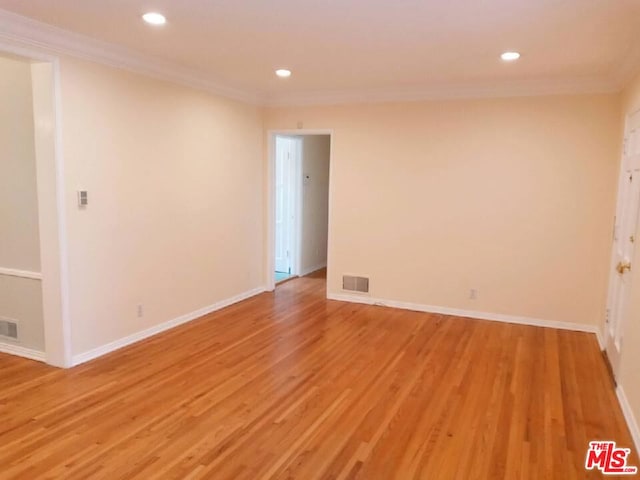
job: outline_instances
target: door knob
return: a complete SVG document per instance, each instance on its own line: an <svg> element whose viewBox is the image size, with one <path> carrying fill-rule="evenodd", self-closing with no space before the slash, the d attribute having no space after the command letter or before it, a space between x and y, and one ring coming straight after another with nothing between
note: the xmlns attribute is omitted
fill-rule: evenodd
<svg viewBox="0 0 640 480"><path fill-rule="evenodd" d="M631 271L631 263L629 262L619 262L616 267L617 272L620 274L624 274L626 270L627 271Z"/></svg>

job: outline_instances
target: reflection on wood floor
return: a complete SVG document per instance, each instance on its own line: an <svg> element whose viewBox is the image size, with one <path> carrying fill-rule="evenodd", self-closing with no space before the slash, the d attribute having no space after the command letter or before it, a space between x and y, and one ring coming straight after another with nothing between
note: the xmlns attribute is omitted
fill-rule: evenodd
<svg viewBox="0 0 640 480"><path fill-rule="evenodd" d="M282 284L274 293L265 293L66 372L9 355L0 355L0 478L112 479L193 478L250 479L282 478L445 479L483 479L600 478L598 473L584 471L585 454L590 439L611 439L628 448L633 446L594 336L590 334L443 316L326 300L323 271ZM639 465L635 454L630 463Z"/></svg>

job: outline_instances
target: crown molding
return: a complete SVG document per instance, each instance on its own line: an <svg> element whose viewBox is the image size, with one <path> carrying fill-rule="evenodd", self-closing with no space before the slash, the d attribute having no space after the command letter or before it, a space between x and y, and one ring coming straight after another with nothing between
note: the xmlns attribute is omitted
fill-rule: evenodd
<svg viewBox="0 0 640 480"><path fill-rule="evenodd" d="M228 98L259 106L280 107L409 101L536 96L570 94L612 93L622 90L638 71L640 63L640 47L631 49L624 63L612 75L604 77L582 77L570 79L547 79L503 82L463 83L416 87L409 86L377 89L326 90L266 95L224 84L201 71L183 67L156 57L145 55L124 47L95 39L0 9L0 42L20 48L35 49L43 53L69 56L126 70L204 91Z"/></svg>
<svg viewBox="0 0 640 480"><path fill-rule="evenodd" d="M272 107L327 105L333 105L355 103L365 103L440 100L455 99L490 98L577 94L611 93L618 92L620 88L618 82L609 78L587 77L581 78L557 80L533 80L505 82L455 84L451 84L427 87L406 87L381 89L303 92L305 93L275 95L267 98L264 105Z"/></svg>
<svg viewBox="0 0 640 480"><path fill-rule="evenodd" d="M66 30L7 11L0 9L0 40L22 48L34 48L43 52L69 56L139 73L148 76L202 90L224 97L252 104L260 104L262 99L259 94L226 85L197 70L185 68L155 57L139 53L124 47L94 39L87 36Z"/></svg>

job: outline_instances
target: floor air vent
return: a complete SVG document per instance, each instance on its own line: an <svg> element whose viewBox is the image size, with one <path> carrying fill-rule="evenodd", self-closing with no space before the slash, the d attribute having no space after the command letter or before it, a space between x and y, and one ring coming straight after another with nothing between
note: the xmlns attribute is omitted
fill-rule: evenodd
<svg viewBox="0 0 640 480"><path fill-rule="evenodd" d="M18 339L18 330L16 322L0 318L0 336L2 336L13 339Z"/></svg>
<svg viewBox="0 0 640 480"><path fill-rule="evenodd" d="M369 278L353 276L343 275L343 290L364 293L369 293Z"/></svg>

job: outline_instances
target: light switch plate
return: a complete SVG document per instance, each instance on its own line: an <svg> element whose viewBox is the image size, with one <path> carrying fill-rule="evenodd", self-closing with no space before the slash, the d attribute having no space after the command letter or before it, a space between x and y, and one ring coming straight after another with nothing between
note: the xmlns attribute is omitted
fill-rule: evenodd
<svg viewBox="0 0 640 480"><path fill-rule="evenodd" d="M77 192L78 194L78 206L81 208L86 207L88 204L88 192L83 190Z"/></svg>

